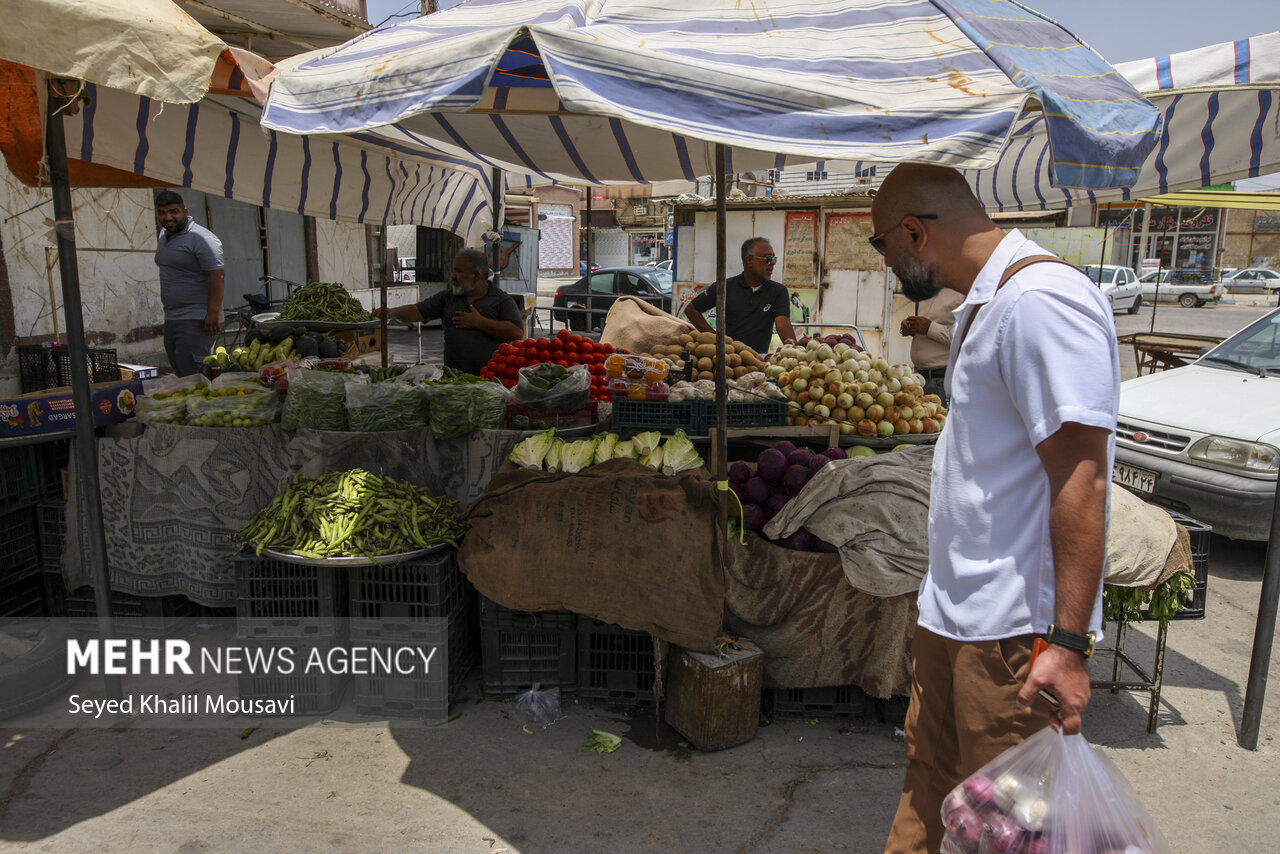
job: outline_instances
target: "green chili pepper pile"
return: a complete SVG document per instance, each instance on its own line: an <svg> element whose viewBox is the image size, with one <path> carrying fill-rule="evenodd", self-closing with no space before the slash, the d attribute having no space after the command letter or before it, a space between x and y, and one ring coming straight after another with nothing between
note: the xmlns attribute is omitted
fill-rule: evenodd
<svg viewBox="0 0 1280 854"><path fill-rule="evenodd" d="M342 323L361 323L373 319L369 312L339 283L313 282L299 289L285 303L275 321L308 321Z"/></svg>
<svg viewBox="0 0 1280 854"><path fill-rule="evenodd" d="M331 473L315 478L294 477L288 487L233 537L261 554L264 548L310 558L349 557L371 557L408 552L449 543L455 545L466 529L454 500L430 497L425 489L359 469Z"/></svg>

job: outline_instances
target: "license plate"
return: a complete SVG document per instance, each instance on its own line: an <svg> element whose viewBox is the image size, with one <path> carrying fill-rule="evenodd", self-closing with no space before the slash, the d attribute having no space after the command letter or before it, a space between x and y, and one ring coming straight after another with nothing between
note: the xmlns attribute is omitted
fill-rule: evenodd
<svg viewBox="0 0 1280 854"><path fill-rule="evenodd" d="M1113 481L1133 491L1150 494L1154 493L1157 477L1157 473L1137 467L1117 462L1113 468Z"/></svg>

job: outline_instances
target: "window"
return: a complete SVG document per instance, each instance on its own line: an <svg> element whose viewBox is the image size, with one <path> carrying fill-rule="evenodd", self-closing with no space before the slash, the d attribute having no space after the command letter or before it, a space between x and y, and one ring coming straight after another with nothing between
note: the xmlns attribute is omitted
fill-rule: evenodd
<svg viewBox="0 0 1280 854"><path fill-rule="evenodd" d="M641 279L633 274L627 273L621 275L621 279L619 289L619 293L626 295L637 296L647 295L648 291Z"/></svg>
<svg viewBox="0 0 1280 854"><path fill-rule="evenodd" d="M824 180L828 178L828 172L824 170L822 171L812 171L806 172L806 181L813 181Z"/></svg>
<svg viewBox="0 0 1280 854"><path fill-rule="evenodd" d="M648 210L646 205L635 205L633 209L634 215L639 216L647 215Z"/></svg>
<svg viewBox="0 0 1280 854"><path fill-rule="evenodd" d="M614 275L611 271L607 273L598 273L591 276L589 283L589 291L597 293L613 293L614 290L613 285Z"/></svg>

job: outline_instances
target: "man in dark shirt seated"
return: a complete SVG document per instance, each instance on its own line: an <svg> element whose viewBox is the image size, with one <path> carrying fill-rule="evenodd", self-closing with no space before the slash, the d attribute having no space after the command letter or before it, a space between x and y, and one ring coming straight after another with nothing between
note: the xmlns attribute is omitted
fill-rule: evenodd
<svg viewBox="0 0 1280 854"><path fill-rule="evenodd" d="M387 311L387 319L410 323L440 319L444 330L444 362L447 366L476 375L502 343L524 338L519 308L511 296L489 283L489 262L481 249L467 248L455 255L448 290L442 291L416 304L392 308ZM376 308L373 315L380 316Z"/></svg>
<svg viewBox="0 0 1280 854"><path fill-rule="evenodd" d="M754 236L743 243L741 251L744 273L726 280L726 304L723 325L726 335L749 346L761 355L768 352L772 334L775 328L783 341L796 338L791 324L789 293L784 285L770 279L777 258L768 239ZM709 332L713 330L704 317L704 313L716 307L715 287L706 287L696 296L685 310L686 317L700 331Z"/></svg>

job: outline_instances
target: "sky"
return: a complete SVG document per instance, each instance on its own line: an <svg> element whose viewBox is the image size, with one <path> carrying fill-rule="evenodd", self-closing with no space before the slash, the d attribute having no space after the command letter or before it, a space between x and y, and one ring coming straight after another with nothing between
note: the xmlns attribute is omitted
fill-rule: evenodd
<svg viewBox="0 0 1280 854"><path fill-rule="evenodd" d="M1054 19L1114 64L1187 50L1280 29L1280 4L1273 0L1221 0L1200 4L1181 3L1168 0L1028 0L1025 4ZM406 12L415 17L421 6L420 0L366 0L370 22L376 25L391 15ZM437 0L441 9L457 5L458 0Z"/></svg>

